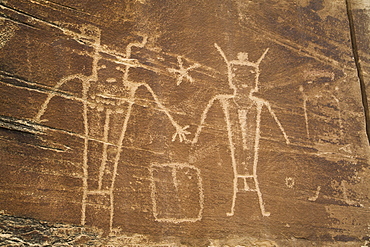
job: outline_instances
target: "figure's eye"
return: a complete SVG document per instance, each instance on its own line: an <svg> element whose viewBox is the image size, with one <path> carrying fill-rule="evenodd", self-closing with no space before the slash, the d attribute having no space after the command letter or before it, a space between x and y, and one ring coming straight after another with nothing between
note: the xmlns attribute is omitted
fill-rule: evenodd
<svg viewBox="0 0 370 247"><path fill-rule="evenodd" d="M254 70L250 70L250 71L252 74L256 73Z"/></svg>

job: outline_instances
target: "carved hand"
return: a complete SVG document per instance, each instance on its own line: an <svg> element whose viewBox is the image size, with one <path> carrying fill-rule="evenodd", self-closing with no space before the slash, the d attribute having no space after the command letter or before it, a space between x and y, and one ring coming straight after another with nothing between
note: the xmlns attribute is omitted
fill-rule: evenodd
<svg viewBox="0 0 370 247"><path fill-rule="evenodd" d="M181 126L176 124L175 126L176 130L176 134L175 132L172 137L172 141L175 141L177 136L179 137L179 140L180 142L188 140L186 138L186 135L190 134L190 132L185 130L189 128L189 125L182 127Z"/></svg>

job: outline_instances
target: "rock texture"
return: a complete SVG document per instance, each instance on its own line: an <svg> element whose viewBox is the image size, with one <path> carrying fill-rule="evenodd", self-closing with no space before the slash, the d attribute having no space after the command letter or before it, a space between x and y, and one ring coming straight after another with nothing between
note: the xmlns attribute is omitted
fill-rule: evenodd
<svg viewBox="0 0 370 247"><path fill-rule="evenodd" d="M370 95L369 58L369 53L370 43L369 39L370 9L370 4L365 1L357 0L355 1L349 1L348 5L349 19L351 23L352 39L354 53L358 70L359 77L361 84L362 88L363 100L367 122L367 135L370 136L370 111L369 109Z"/></svg>
<svg viewBox="0 0 370 247"><path fill-rule="evenodd" d="M136 246L307 246L311 245L342 246L367 246L370 241L370 199L369 140L365 130L369 118L369 62L368 7L365 2L320 0L206 1L163 1L141 0L113 1L7 0L0 3L0 105L0 185L0 207L3 211L0 236L4 244L62 244ZM54 232L56 228L71 229L59 234Z"/></svg>

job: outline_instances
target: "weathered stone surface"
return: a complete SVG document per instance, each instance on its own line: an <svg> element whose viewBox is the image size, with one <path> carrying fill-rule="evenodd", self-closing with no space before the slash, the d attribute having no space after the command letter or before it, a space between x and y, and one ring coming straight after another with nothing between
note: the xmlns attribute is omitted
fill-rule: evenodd
<svg viewBox="0 0 370 247"><path fill-rule="evenodd" d="M363 102L365 106L365 110L367 121L367 133L370 137L370 112L369 108L370 96L370 79L369 75L370 67L369 57L370 53L370 12L370 3L366 1L360 0L349 1L349 11L350 21L352 21L352 32L354 49L357 61L357 65L359 73L359 78L361 82L362 86L363 98Z"/></svg>
<svg viewBox="0 0 370 247"><path fill-rule="evenodd" d="M100 228L97 232L91 231L81 244L111 244L133 246L305 246L313 244L346 244L350 246L366 245L369 241L370 203L369 145L365 125L366 119L362 96L368 86L368 39L361 35L366 29L361 20L367 8L349 7L345 1L304 0L224 1L85 1L6 0L1 2L0 73L0 122L1 126L0 207L6 214L33 218L54 223L81 225ZM359 64L364 78L360 83L358 72ZM10 230L3 230L3 234L16 234Z"/></svg>
<svg viewBox="0 0 370 247"><path fill-rule="evenodd" d="M97 241L101 235L98 231L91 229L86 229L82 227L74 226L63 224L49 224L46 222L42 222L35 220L0 214L1 225L0 241L2 246L43 246L76 246L81 244L90 245L102 244L102 241Z"/></svg>

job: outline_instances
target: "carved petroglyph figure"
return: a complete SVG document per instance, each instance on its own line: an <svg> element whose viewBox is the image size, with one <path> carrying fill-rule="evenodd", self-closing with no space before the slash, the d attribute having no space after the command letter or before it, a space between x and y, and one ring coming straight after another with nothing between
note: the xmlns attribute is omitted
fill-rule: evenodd
<svg viewBox="0 0 370 247"><path fill-rule="evenodd" d="M168 164L152 164L150 168L151 188L151 196L153 208L153 214L156 221L163 222L177 223L186 222L195 222L201 220L204 206L204 198L202 181L200 171L201 170L189 164L179 163L172 163Z"/></svg>
<svg viewBox="0 0 370 247"><path fill-rule="evenodd" d="M304 78L307 82L299 87L303 101L303 109L304 113L307 139L313 144L317 150L316 156L323 157L329 160L334 159L336 163L339 155L345 160L353 164L354 159L351 148L352 144L348 144L344 134L344 122L342 112L341 103L338 97L339 87L334 84L335 75L333 72L322 70L304 70ZM349 199L346 186L347 180L337 179L333 179L331 182L332 189L337 190L337 194L341 194L342 199L335 196L331 198L351 206L361 206L361 204ZM318 186L313 196L309 197L308 200L314 202L321 198L329 198L325 193L325 186ZM320 126L320 128L315 128L315 126Z"/></svg>
<svg viewBox="0 0 370 247"><path fill-rule="evenodd" d="M136 99L135 94L139 88L144 88L150 93L156 105L169 119L176 131L172 138L173 142L178 137L180 141L186 140L185 135L189 133L174 120L167 109L159 100L152 88L144 82L134 82L129 79L129 70L142 65L136 60L131 58L132 47L143 48L148 40L145 36L141 42L128 44L124 54L110 50L101 44L101 30L89 25L85 25L80 28L80 33L65 30L65 33L79 42L92 48L92 53L88 54L92 59L92 71L91 75L76 74L63 77L55 86L42 105L34 120L40 123L48 120L42 119L50 102L62 85L73 80L80 80L82 84L82 96L80 100L83 104L84 138L83 163L83 191L81 224L86 224L86 209L89 204L89 197L109 197L109 205L104 205L109 212L109 226L112 231L114 212L114 193L116 177L126 131ZM103 119L104 125L100 126L97 119ZM96 149L101 150L101 154L97 153ZM91 157L94 152L99 155ZM96 160L100 155L100 160Z"/></svg>
<svg viewBox="0 0 370 247"><path fill-rule="evenodd" d="M342 180L340 183L334 180L332 182L333 185L332 186L333 188L337 187L341 193L342 194L342 198L336 198L330 197L333 199L335 199L349 206L363 207L364 206L360 203L356 201L352 200L348 197L348 192L346 184L349 183L345 180ZM308 198L308 200L314 202L318 200L320 196L321 186L318 186L316 192L315 190L315 195L312 196ZM323 195L322 197L324 198L328 198L328 196Z"/></svg>
<svg viewBox="0 0 370 247"><path fill-rule="evenodd" d="M309 92L308 88L312 86L315 82L309 81L305 86L301 85L298 90L301 92L303 100L303 106L305 121L306 131L306 135L308 139L316 141L320 141L320 138L324 137L318 133L311 133L310 128L311 126L309 117L308 104L310 101L313 106L317 107L320 101L322 104L326 104L332 108L327 107L327 111L324 116L328 115L327 116L328 119L325 121L331 121L333 126L337 126L338 132L340 133L335 133L336 138L335 139L339 140L343 139L343 121L341 111L340 102L335 93L340 89L336 87L332 90L327 90L328 84L327 82L322 89L318 92L312 91L314 92ZM325 114L322 111L321 114Z"/></svg>
<svg viewBox="0 0 370 247"><path fill-rule="evenodd" d="M221 48L216 44L214 45L224 60L227 66L229 88L233 90L233 94L220 94L211 99L202 114L200 123L192 142L193 144L197 143L209 111L212 106L218 101L222 108L227 128L228 137L233 173L233 194L230 212L227 212L227 216L233 216L235 211L235 205L238 192L257 192L260 208L262 216L268 216L271 214L265 210L262 193L260 189L257 172L261 133L260 132L261 114L264 106L266 107L280 129L288 145L290 143L287 135L280 122L271 107L269 102L254 95L259 89L260 64L269 50L267 49L256 62L251 62L248 57L247 53L239 53L236 60L229 61ZM238 118L238 123L233 125L231 117L231 111L236 109ZM238 134L235 128L240 129L242 142L241 146L237 144ZM251 183L254 187L249 187Z"/></svg>
<svg viewBox="0 0 370 247"><path fill-rule="evenodd" d="M301 93L303 101L303 107L306 129L306 135L308 139L314 142L328 142L341 144L344 140L342 111L340 101L338 98L339 87L334 84L335 75L334 72L324 70L308 69L303 72L305 83L299 86L299 90ZM311 127L315 126L315 121L320 121L325 126L319 130ZM327 137L324 131L331 132L331 138ZM330 127L324 127L329 123Z"/></svg>

